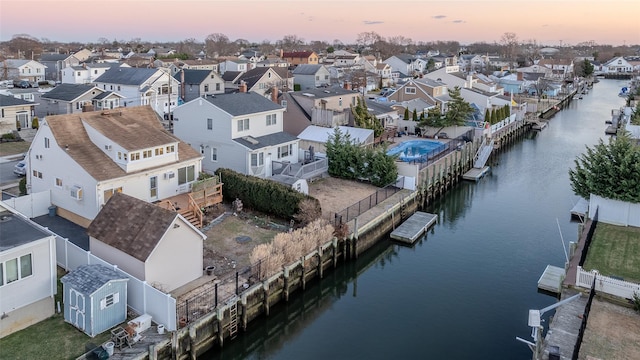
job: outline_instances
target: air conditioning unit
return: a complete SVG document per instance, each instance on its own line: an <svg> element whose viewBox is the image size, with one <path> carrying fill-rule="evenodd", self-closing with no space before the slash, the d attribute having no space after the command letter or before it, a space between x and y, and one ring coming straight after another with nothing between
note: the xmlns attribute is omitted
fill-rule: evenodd
<svg viewBox="0 0 640 360"><path fill-rule="evenodd" d="M112 145L106 145L104 146L105 150L109 151L112 150Z"/></svg>
<svg viewBox="0 0 640 360"><path fill-rule="evenodd" d="M164 179L166 180L171 179L175 177L175 172L168 172L164 174Z"/></svg>
<svg viewBox="0 0 640 360"><path fill-rule="evenodd" d="M83 191L81 187L77 186L73 186L70 190L70 196L75 199L77 200L81 200L83 195Z"/></svg>

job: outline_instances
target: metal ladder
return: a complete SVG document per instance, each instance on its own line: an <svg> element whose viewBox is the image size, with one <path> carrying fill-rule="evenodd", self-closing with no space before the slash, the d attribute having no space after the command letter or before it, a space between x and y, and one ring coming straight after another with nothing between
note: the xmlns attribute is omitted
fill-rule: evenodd
<svg viewBox="0 0 640 360"><path fill-rule="evenodd" d="M238 316L237 301L234 301L230 307L230 321L228 327L229 325L230 338L235 338L238 332Z"/></svg>

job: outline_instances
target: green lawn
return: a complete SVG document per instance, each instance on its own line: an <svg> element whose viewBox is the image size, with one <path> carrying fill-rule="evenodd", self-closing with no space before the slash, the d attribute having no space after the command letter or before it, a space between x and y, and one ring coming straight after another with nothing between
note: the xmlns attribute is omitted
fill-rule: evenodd
<svg viewBox="0 0 640 360"><path fill-rule="evenodd" d="M628 227L609 225L611 224L598 223L583 268L588 271L595 269L604 275L621 277L628 281L640 283L640 228L636 227Z"/></svg>
<svg viewBox="0 0 640 360"><path fill-rule="evenodd" d="M21 154L27 152L31 143L26 141L22 141L18 142L4 142L0 143L0 156L4 156L17 154Z"/></svg>
<svg viewBox="0 0 640 360"><path fill-rule="evenodd" d="M24 360L63 360L74 359L82 355L92 348L86 349L87 345L100 345L109 340L111 334L107 331L93 338L65 322L62 314L56 314L48 319L0 339L0 359ZM58 267L58 291L55 297L55 302L61 301L62 293L62 285L59 278L64 275L64 271Z"/></svg>

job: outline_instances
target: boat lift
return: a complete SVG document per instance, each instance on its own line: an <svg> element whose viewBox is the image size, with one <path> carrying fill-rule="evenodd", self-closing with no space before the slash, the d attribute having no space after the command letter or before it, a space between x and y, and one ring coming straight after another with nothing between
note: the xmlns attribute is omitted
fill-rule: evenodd
<svg viewBox="0 0 640 360"><path fill-rule="evenodd" d="M538 360L542 359L542 347L543 343L542 334L544 327L540 324L544 321L540 318L543 314L560 306L581 297L582 293L579 293L570 297L560 301L554 304L539 310L531 309L529 311L528 324L532 329L531 337L533 338L534 342L529 341L516 336L516 340L520 341L528 345L533 353L533 360Z"/></svg>

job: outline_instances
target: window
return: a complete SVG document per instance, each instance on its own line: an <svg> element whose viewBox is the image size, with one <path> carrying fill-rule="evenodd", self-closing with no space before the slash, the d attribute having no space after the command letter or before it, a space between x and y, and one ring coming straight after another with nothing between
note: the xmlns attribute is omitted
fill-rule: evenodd
<svg viewBox="0 0 640 360"><path fill-rule="evenodd" d="M195 165L185 167L181 168L178 169L178 184L181 185L195 180Z"/></svg>
<svg viewBox="0 0 640 360"><path fill-rule="evenodd" d="M148 158L152 157L152 151L150 150L146 150L142 152L143 154L143 158Z"/></svg>
<svg viewBox="0 0 640 360"><path fill-rule="evenodd" d="M81 72L77 72L77 76L81 76Z"/></svg>
<svg viewBox="0 0 640 360"><path fill-rule="evenodd" d="M207 92L209 92L209 86L210 85L206 84L204 86L204 90L205 94Z"/></svg>
<svg viewBox="0 0 640 360"><path fill-rule="evenodd" d="M98 73L97 68L95 71L94 69L94 74L97 74Z"/></svg>
<svg viewBox="0 0 640 360"><path fill-rule="evenodd" d="M131 161L141 160L140 159L140 153L138 152L134 152L136 153L131 153L130 155Z"/></svg>
<svg viewBox="0 0 640 360"><path fill-rule="evenodd" d="M3 264L0 263L0 286L11 283L18 280L31 276L33 274L32 259L32 254L27 254L17 258L11 259L7 261Z"/></svg>
<svg viewBox="0 0 640 360"><path fill-rule="evenodd" d="M266 125L268 126L277 124L276 123L276 114L269 114L267 115L266 116Z"/></svg>
<svg viewBox="0 0 640 360"><path fill-rule="evenodd" d="M175 145L170 145L166 147L166 151L167 153L171 153L175 152Z"/></svg>
<svg viewBox="0 0 640 360"><path fill-rule="evenodd" d="M209 118L207 120L207 130L212 130L213 126L213 119Z"/></svg>
<svg viewBox="0 0 640 360"><path fill-rule="evenodd" d="M416 94L416 88L414 87L406 87L405 89L405 93L408 94Z"/></svg>
<svg viewBox="0 0 640 360"><path fill-rule="evenodd" d="M220 91L220 83L216 83L216 91Z"/></svg>
<svg viewBox="0 0 640 360"><path fill-rule="evenodd" d="M262 166L264 163L264 153L260 152L261 153L252 153L251 156L251 166Z"/></svg>
<svg viewBox="0 0 640 360"><path fill-rule="evenodd" d="M20 278L24 278L32 275L32 263L31 254L27 254L20 257Z"/></svg>
<svg viewBox="0 0 640 360"><path fill-rule="evenodd" d="M237 125L238 123L238 127L237 131L240 132L244 131L249 130L249 119L240 119L242 120L238 120Z"/></svg>
<svg viewBox="0 0 640 360"><path fill-rule="evenodd" d="M121 86L119 84L117 87L117 91L120 91L121 90Z"/></svg>
<svg viewBox="0 0 640 360"><path fill-rule="evenodd" d="M212 146L211 151L211 161L213 162L217 162L218 158L217 153L217 148L213 148Z"/></svg>
<svg viewBox="0 0 640 360"><path fill-rule="evenodd" d="M286 145L278 147L278 158L286 157L292 154L293 146L292 144L288 144L290 145Z"/></svg>
<svg viewBox="0 0 640 360"><path fill-rule="evenodd" d="M34 170L33 171L33 177L39 178L41 179L43 178L43 174L41 172Z"/></svg>
<svg viewBox="0 0 640 360"><path fill-rule="evenodd" d="M287 101L285 100L281 100L281 106L286 108L287 106Z"/></svg>
<svg viewBox="0 0 640 360"><path fill-rule="evenodd" d="M156 148L155 151L155 156L163 155L164 151L164 148Z"/></svg>
<svg viewBox="0 0 640 360"><path fill-rule="evenodd" d="M119 303L119 293L113 293L108 295L104 298L100 300L100 309L104 309L113 305Z"/></svg>
<svg viewBox="0 0 640 360"><path fill-rule="evenodd" d="M56 178L55 181L55 186L59 188L62 188L63 184L62 179L58 178Z"/></svg>
<svg viewBox="0 0 640 360"><path fill-rule="evenodd" d="M5 263L6 273L6 283L8 284L17 280L18 280L18 268L17 263L18 259L16 258L17 259L12 259L8 261Z"/></svg>
<svg viewBox="0 0 640 360"><path fill-rule="evenodd" d="M104 197L104 203L105 203L116 193L121 193L122 191L122 187L119 187L117 188L105 190L103 193Z"/></svg>
<svg viewBox="0 0 640 360"><path fill-rule="evenodd" d="M200 154L204 155L205 151L205 147L204 145L200 145Z"/></svg>
<svg viewBox="0 0 640 360"><path fill-rule="evenodd" d="M45 148L50 148L50 139L46 137L44 139L44 144Z"/></svg>

